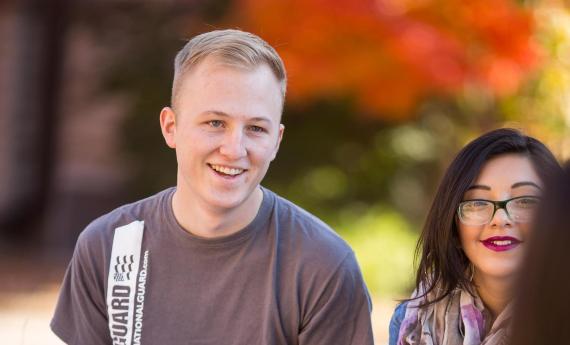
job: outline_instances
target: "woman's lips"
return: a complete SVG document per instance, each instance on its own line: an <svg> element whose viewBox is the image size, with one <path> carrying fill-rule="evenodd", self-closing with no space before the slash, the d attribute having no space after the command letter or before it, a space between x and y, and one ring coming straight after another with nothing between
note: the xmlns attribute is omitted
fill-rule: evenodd
<svg viewBox="0 0 570 345"><path fill-rule="evenodd" d="M481 241L482 244L489 249L499 252L504 251L510 250L518 246L522 242L514 237L506 236L494 236Z"/></svg>

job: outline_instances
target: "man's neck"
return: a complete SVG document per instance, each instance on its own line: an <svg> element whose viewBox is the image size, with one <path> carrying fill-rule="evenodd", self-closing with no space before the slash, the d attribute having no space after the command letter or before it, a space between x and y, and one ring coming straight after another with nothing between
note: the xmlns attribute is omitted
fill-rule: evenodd
<svg viewBox="0 0 570 345"><path fill-rule="evenodd" d="M234 233L242 229L252 222L257 214L263 199L263 193L260 187L257 187L249 198L242 204L235 208L230 210L226 209L222 210L210 207L201 200L194 198L185 196L183 192L178 188L173 197L172 204L174 215L177 221L186 231L200 237L211 238L226 236Z"/></svg>
<svg viewBox="0 0 570 345"><path fill-rule="evenodd" d="M499 278L489 277L484 278L476 274L474 278L480 298L491 313L494 321L506 307L512 299L512 279L503 277Z"/></svg>

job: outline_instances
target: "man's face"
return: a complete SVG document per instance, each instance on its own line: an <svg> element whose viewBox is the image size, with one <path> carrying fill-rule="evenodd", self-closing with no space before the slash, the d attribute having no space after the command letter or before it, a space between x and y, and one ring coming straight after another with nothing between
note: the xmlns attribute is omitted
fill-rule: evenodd
<svg viewBox="0 0 570 345"><path fill-rule="evenodd" d="M176 98L175 111L166 107L161 114L161 123L163 134L169 146L176 149L178 165L178 175L177 192L182 194L183 199L199 203L216 211L227 212L237 208L249 200L265 175L271 161L275 158L284 129L280 122L282 107L282 97L278 81L268 66L262 65L250 70L224 65L211 58L207 58L192 71L185 76Z"/></svg>

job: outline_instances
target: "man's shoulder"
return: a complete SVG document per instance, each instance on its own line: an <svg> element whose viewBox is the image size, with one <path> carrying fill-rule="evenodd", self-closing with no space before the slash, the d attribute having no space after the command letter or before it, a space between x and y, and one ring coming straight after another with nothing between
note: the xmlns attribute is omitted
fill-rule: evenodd
<svg viewBox="0 0 570 345"><path fill-rule="evenodd" d="M147 219L160 212L163 205L164 200L173 192L174 188L169 188L149 197L130 203L120 206L109 212L95 219L83 230L78 239L78 243L89 243L94 241L111 240L116 228L127 225L133 222Z"/></svg>
<svg viewBox="0 0 570 345"><path fill-rule="evenodd" d="M293 247L298 248L296 252L304 257L308 256L315 260L318 256L318 261L327 260L331 260L338 263L351 253L352 255L352 250L345 240L340 237L332 228L319 218L292 202L274 193L275 197L275 209L276 221L280 229L281 235L281 239Z"/></svg>

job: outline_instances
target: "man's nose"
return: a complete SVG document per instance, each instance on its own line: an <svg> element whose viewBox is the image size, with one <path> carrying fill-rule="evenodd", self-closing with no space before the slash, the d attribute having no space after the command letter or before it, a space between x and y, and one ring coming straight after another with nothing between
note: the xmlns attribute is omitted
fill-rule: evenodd
<svg viewBox="0 0 570 345"><path fill-rule="evenodd" d="M247 151L245 146L245 142L244 138L243 131L239 129L232 129L234 130L227 131L224 135L224 137L219 149L220 153L230 159L234 160L239 159L247 155Z"/></svg>

